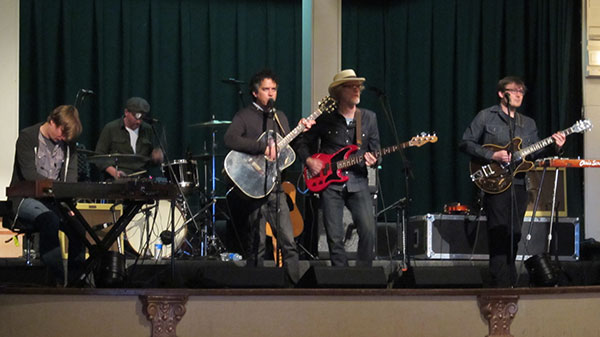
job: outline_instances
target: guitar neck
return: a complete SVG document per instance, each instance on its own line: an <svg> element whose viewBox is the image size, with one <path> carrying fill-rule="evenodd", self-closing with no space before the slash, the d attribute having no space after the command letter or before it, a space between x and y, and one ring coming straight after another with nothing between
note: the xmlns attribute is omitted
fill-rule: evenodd
<svg viewBox="0 0 600 337"><path fill-rule="evenodd" d="M398 151L398 150L406 148L410 146L410 142L405 142L400 144L387 147L377 151L372 152L376 159L377 158ZM364 162L364 154L362 155L355 155L343 160L336 162L337 168L342 169Z"/></svg>
<svg viewBox="0 0 600 337"><path fill-rule="evenodd" d="M300 123L293 129L284 137L277 143L277 147L280 149L285 147L293 140L302 132L306 129L305 128L304 124ZM322 114L322 110L318 109L312 113L312 114L305 119L309 120L314 120Z"/></svg>
<svg viewBox="0 0 600 337"><path fill-rule="evenodd" d="M520 157L523 158L537 151L554 143L555 142L553 138L552 137L548 137L531 145L519 151ZM573 127L560 131L566 136L567 136L573 133Z"/></svg>

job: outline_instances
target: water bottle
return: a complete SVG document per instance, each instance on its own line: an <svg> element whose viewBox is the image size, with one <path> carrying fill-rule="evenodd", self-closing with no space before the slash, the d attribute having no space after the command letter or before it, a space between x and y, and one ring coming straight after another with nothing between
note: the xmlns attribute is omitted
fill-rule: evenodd
<svg viewBox="0 0 600 337"><path fill-rule="evenodd" d="M240 261L242 260L242 256L240 254L236 253L229 253L229 257L228 255L230 261Z"/></svg>
<svg viewBox="0 0 600 337"><path fill-rule="evenodd" d="M238 261L242 260L242 256L240 254L234 253L230 253L226 252L220 254L221 260L222 261Z"/></svg>
<svg viewBox="0 0 600 337"><path fill-rule="evenodd" d="M161 243L155 243L154 257L156 261L160 261L162 258L162 248L163 244Z"/></svg>

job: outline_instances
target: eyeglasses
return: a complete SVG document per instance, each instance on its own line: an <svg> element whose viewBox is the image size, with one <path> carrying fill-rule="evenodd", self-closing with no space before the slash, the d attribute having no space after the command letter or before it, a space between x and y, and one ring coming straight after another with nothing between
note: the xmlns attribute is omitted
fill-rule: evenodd
<svg viewBox="0 0 600 337"><path fill-rule="evenodd" d="M347 88L363 90L364 88L364 86L360 84L346 84L342 85L342 87Z"/></svg>
<svg viewBox="0 0 600 337"><path fill-rule="evenodd" d="M507 91L513 94L517 94L518 93L522 95L525 95L526 91L525 89L505 89L505 91Z"/></svg>

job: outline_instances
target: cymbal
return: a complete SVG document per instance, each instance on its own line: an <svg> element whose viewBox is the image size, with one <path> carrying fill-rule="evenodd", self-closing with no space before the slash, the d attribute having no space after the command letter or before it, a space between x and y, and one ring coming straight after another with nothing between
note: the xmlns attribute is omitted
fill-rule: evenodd
<svg viewBox="0 0 600 337"><path fill-rule="evenodd" d="M81 154L86 154L84 155L93 156L98 155L100 154L96 152L91 150L85 149L77 149L77 152Z"/></svg>
<svg viewBox="0 0 600 337"><path fill-rule="evenodd" d="M144 156L132 154L107 154L103 155L97 155L88 157L88 161L99 166L122 165L126 165L144 163L149 161L150 159Z"/></svg>
<svg viewBox="0 0 600 337"><path fill-rule="evenodd" d="M222 127L228 125L232 123L231 121L213 119L208 121L199 123L191 124L190 123L189 127L211 127L213 128L218 127Z"/></svg>

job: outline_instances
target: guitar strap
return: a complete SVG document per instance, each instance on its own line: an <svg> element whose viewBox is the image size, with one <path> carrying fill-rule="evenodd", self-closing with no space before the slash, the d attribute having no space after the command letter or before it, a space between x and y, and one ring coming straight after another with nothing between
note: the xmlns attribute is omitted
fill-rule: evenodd
<svg viewBox="0 0 600 337"><path fill-rule="evenodd" d="M355 112L355 116L354 116L356 124L356 143L359 148L360 148L362 144L362 140L361 121L361 111L358 107Z"/></svg>
<svg viewBox="0 0 600 337"><path fill-rule="evenodd" d="M278 117L277 113L276 112L274 116L277 123L280 129L282 134L280 135L284 137L285 135L285 130L282 125Z"/></svg>

